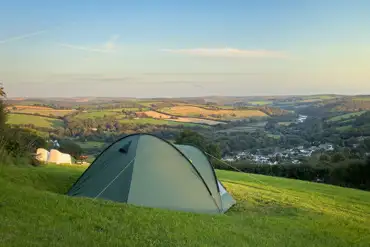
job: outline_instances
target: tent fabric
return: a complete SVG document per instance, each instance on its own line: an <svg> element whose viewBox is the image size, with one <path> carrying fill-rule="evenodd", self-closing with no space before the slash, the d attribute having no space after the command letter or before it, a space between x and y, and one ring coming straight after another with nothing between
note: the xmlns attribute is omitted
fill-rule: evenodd
<svg viewBox="0 0 370 247"><path fill-rule="evenodd" d="M50 152L45 149L41 148L38 148L36 152L36 157L39 161L44 162L60 164L72 164L72 159L70 155L65 153L63 153L55 149L51 149Z"/></svg>
<svg viewBox="0 0 370 247"><path fill-rule="evenodd" d="M112 144L101 153L70 189L67 194L71 196L77 196L99 198L142 206L203 213L224 213L236 202L218 180L213 168L204 154L197 148L185 145L174 145L158 137L148 134L134 134L122 138Z"/></svg>

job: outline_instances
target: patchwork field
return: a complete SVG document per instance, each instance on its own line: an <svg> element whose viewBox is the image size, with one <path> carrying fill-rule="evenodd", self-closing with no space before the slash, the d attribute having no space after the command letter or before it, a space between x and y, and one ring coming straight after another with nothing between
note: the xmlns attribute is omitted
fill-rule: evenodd
<svg viewBox="0 0 370 247"><path fill-rule="evenodd" d="M147 116L158 119L165 119L171 121L187 123L195 123L212 125L223 124L223 122L216 121L212 120L205 119L193 118L181 117L173 118L169 115L152 111L147 111L145 112L144 112Z"/></svg>
<svg viewBox="0 0 370 247"><path fill-rule="evenodd" d="M133 124L142 124L161 125L182 125L193 126L197 126L199 125L193 122L180 122L162 119L146 118L138 118L136 119L119 119L117 120L121 123L128 124L132 123Z"/></svg>
<svg viewBox="0 0 370 247"><path fill-rule="evenodd" d="M252 117L266 117L267 115L261 111L257 110L212 110L199 107L191 106L174 106L176 107L163 108L159 111L169 114L178 116L191 117L201 117L213 119L217 119L216 115L220 116L220 119L225 120L238 119Z"/></svg>
<svg viewBox="0 0 370 247"><path fill-rule="evenodd" d="M216 132L225 132L229 133L234 132L254 132L258 129L263 129L267 122L258 122L256 123L249 123L244 126L240 126L218 131Z"/></svg>
<svg viewBox="0 0 370 247"><path fill-rule="evenodd" d="M105 116L112 116L116 115L118 116L121 114L118 112L111 111L105 110L103 111L92 111L79 113L76 117L77 118L82 119L86 119L91 118L89 119L99 118L103 118Z"/></svg>
<svg viewBox="0 0 370 247"><path fill-rule="evenodd" d="M11 125L21 125L32 124L39 127L52 128L60 127L63 126L63 121L58 119L49 118L40 116L17 114L10 113L8 116L8 120L7 123Z"/></svg>
<svg viewBox="0 0 370 247"><path fill-rule="evenodd" d="M232 246L295 247L299 246L312 247L347 247L351 246L368 247L370 242L370 193L368 192L315 183L264 176L222 171L216 171L219 178L238 203L225 215L209 215L186 213L141 207L108 201L79 198L73 198L63 195L87 167L50 165L45 167L11 167L0 165L0 238L1 246L17 247L30 246L165 246Z"/></svg>
<svg viewBox="0 0 370 247"><path fill-rule="evenodd" d="M64 116L72 113L76 110L59 110L47 107L34 106L22 105L14 105L16 106L11 106L6 108L12 113L24 113L33 114L37 113L44 116L57 116L55 117Z"/></svg>

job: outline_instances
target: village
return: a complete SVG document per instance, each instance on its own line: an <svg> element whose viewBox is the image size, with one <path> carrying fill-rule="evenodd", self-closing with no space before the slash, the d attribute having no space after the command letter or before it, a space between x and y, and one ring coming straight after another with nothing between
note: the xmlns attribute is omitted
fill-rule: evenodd
<svg viewBox="0 0 370 247"><path fill-rule="evenodd" d="M285 163L300 164L303 159L311 157L315 152L320 152L333 151L334 149L333 145L329 143L321 144L317 146L312 146L308 148L301 146L284 150L280 150L280 151L265 155L261 154L258 149L256 153L252 153L248 151L244 151L240 152L233 156L227 156L223 158L224 161L229 162L233 162L245 160L248 160L257 164L275 165Z"/></svg>

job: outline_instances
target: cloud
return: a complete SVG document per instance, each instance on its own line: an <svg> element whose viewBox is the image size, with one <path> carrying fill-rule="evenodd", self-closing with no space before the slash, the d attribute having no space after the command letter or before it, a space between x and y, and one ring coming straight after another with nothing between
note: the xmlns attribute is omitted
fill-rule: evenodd
<svg viewBox="0 0 370 247"><path fill-rule="evenodd" d="M196 48L192 49L162 49L159 51L180 54L192 55L201 56L224 57L244 57L265 58L286 58L290 57L286 53L281 51L259 50L246 50L231 48Z"/></svg>
<svg viewBox="0 0 370 247"><path fill-rule="evenodd" d="M32 37L46 32L46 30L41 30L36 32L20 35L8 38L4 40L0 40L0 44L2 44L14 41L26 39Z"/></svg>
<svg viewBox="0 0 370 247"><path fill-rule="evenodd" d="M98 52L105 53L110 52L113 50L102 48L95 48L86 46L82 46L74 45L66 43L59 43L60 46L72 49L80 50L90 52Z"/></svg>
<svg viewBox="0 0 370 247"><path fill-rule="evenodd" d="M88 52L108 53L113 52L117 50L117 47L116 42L119 37L118 35L115 35L111 37L105 44L94 47L88 46L75 45L66 43L59 43L60 46L72 49L80 50Z"/></svg>

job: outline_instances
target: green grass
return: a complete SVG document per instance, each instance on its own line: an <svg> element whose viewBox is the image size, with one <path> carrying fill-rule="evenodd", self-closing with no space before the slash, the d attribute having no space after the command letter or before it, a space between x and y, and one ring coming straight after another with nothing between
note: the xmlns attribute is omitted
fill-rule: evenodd
<svg viewBox="0 0 370 247"><path fill-rule="evenodd" d="M285 126L289 126L292 122L278 122L279 125Z"/></svg>
<svg viewBox="0 0 370 247"><path fill-rule="evenodd" d="M234 132L254 132L258 129L260 130L264 129L264 125L265 126L267 122L264 122L260 121L262 122L250 123L249 123L244 126L239 126L217 131L218 132L225 132L229 133Z"/></svg>
<svg viewBox="0 0 370 247"><path fill-rule="evenodd" d="M358 101L370 101L370 97L368 97L364 96L366 97L354 97L353 100Z"/></svg>
<svg viewBox="0 0 370 247"><path fill-rule="evenodd" d="M189 123L172 121L159 119L149 118L140 118L136 119L122 119L118 121L121 123L127 123L142 124L161 125L171 125L176 126L180 125L189 126L201 126L201 125L193 123Z"/></svg>
<svg viewBox="0 0 370 247"><path fill-rule="evenodd" d="M273 101L250 101L247 103L254 105L268 105L273 103Z"/></svg>
<svg viewBox="0 0 370 247"><path fill-rule="evenodd" d="M352 127L352 125L344 125L346 126L342 126L335 128L339 131L343 131L344 132L350 130Z"/></svg>
<svg viewBox="0 0 370 247"><path fill-rule="evenodd" d="M8 114L8 119L7 123L13 125L18 125L33 124L36 126L40 127L51 128L62 127L63 125L63 121L58 119L49 118L40 116L29 115L19 114Z"/></svg>
<svg viewBox="0 0 370 247"><path fill-rule="evenodd" d="M7 166L0 166L0 246L7 246L140 246L285 246L303 246L307 247L314 246L346 247L351 246L366 247L370 242L370 193L362 191L301 181L223 171L217 171L218 176L237 200L237 204L225 215L214 216L161 210L99 200L67 197L63 195L86 168L79 167L50 165L45 167L19 168Z"/></svg>
<svg viewBox="0 0 370 247"><path fill-rule="evenodd" d="M138 112L139 112L141 108L142 111L146 111L150 109L147 107L137 108L139 107L134 108L130 108L128 107L126 108L119 108L108 110L109 111L114 112L118 112L122 113L123 110L127 111Z"/></svg>
<svg viewBox="0 0 370 247"><path fill-rule="evenodd" d="M267 136L274 139L279 139L282 137L280 135L272 134L268 133Z"/></svg>
<svg viewBox="0 0 370 247"><path fill-rule="evenodd" d="M92 141L88 141L86 142L76 142L76 144L78 144L81 148L86 149L98 148L102 148L104 146L108 144L104 142Z"/></svg>
<svg viewBox="0 0 370 247"><path fill-rule="evenodd" d="M359 112L349 113L341 115L334 117L331 118L326 121L332 122L335 122L344 120L348 120L348 119L357 117L365 113L367 111L361 111Z"/></svg>
<svg viewBox="0 0 370 247"><path fill-rule="evenodd" d="M86 119L91 118L91 119L98 118L103 118L105 116L115 116L115 115L119 116L119 112L110 111L106 110L102 111L93 111L89 112L81 113L76 116L76 118L82 119Z"/></svg>

